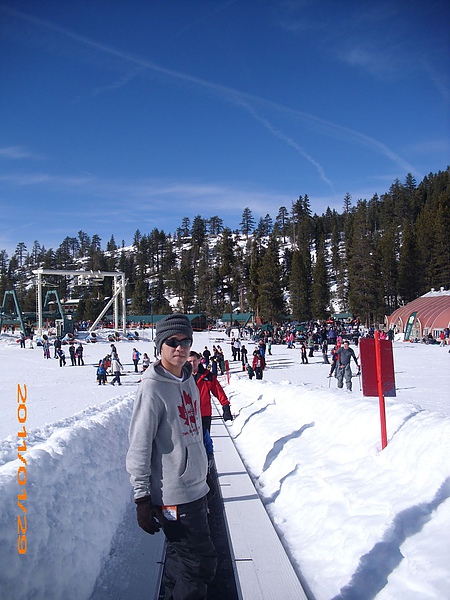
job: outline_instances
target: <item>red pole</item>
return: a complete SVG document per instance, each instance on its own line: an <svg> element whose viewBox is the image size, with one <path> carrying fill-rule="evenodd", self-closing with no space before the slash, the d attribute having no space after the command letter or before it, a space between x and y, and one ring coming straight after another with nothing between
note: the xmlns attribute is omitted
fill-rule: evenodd
<svg viewBox="0 0 450 600"><path fill-rule="evenodd" d="M375 342L375 356L376 368L377 382L379 401L380 414L381 428L381 444L383 450L387 445L387 433L386 422L385 405L385 401L383 393L382 376L381 353L380 341L379 336L379 331L375 330L374 334Z"/></svg>
<svg viewBox="0 0 450 600"><path fill-rule="evenodd" d="M230 376L229 361L227 360L225 360L225 364L226 370L227 382L229 386L230 383Z"/></svg>

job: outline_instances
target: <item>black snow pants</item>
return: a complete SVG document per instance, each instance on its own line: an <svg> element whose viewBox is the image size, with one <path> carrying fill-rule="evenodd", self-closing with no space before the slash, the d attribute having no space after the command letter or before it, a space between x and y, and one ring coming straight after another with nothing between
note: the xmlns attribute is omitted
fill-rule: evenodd
<svg viewBox="0 0 450 600"><path fill-rule="evenodd" d="M207 594L207 586L214 578L217 565L217 553L211 540L207 516L207 502L206 496L198 500L190 503L178 505L178 521L170 521L165 518L163 520L163 529L167 539L167 543L164 581L165 593L164 600L206 600Z"/></svg>

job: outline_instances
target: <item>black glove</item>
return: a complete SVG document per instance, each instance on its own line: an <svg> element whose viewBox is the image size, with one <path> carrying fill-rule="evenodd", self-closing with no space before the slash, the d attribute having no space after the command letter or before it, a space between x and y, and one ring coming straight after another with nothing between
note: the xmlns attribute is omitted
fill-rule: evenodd
<svg viewBox="0 0 450 600"><path fill-rule="evenodd" d="M224 421L228 421L228 420L232 421L233 419L230 408L230 405L228 404L223 406L223 417Z"/></svg>
<svg viewBox="0 0 450 600"><path fill-rule="evenodd" d="M158 522L156 518L161 512L152 504L150 496L144 496L146 497L139 498L135 500L137 513L137 520L139 525L143 530L152 535L160 531L161 527L160 523Z"/></svg>

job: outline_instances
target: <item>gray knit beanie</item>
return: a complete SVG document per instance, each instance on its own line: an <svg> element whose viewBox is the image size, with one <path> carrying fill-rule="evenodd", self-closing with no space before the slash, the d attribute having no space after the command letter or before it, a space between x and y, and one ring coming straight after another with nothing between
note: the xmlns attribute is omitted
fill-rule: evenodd
<svg viewBox="0 0 450 600"><path fill-rule="evenodd" d="M193 338L193 331L191 323L188 317L180 313L176 313L167 316L157 322L155 339L154 341L157 353L160 354L162 345L165 340L177 334L182 334L192 340Z"/></svg>

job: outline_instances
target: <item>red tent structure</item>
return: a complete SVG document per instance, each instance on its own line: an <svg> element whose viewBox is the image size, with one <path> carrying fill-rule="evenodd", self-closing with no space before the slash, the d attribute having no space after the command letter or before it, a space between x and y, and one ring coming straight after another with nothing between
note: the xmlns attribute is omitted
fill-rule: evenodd
<svg viewBox="0 0 450 600"><path fill-rule="evenodd" d="M411 333L411 338L420 338L427 336L431 333L434 338L438 338L440 333L445 329L450 327L450 290L445 290L441 288L440 292L433 289L429 292L393 312L390 316L384 317L388 328L394 328L396 331L404 333L409 319L415 312Z"/></svg>

